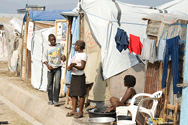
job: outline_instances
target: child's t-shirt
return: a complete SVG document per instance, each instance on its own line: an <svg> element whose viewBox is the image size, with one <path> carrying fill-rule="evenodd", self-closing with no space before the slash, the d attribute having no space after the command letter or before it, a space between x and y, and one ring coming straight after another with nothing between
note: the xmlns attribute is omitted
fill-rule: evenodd
<svg viewBox="0 0 188 125"><path fill-rule="evenodd" d="M77 65L75 66L81 66L81 60L85 61L86 63L87 59L87 55L84 53L78 53L72 58L71 63L76 63ZM84 73L84 71L83 70L79 70L73 67L72 71L71 72L72 75L83 75Z"/></svg>
<svg viewBox="0 0 188 125"><path fill-rule="evenodd" d="M64 53L64 48L61 44L57 44L54 46L48 46L44 49L43 56L43 62L46 62L47 61L49 65L53 68L57 68L63 65L63 63L61 59L61 58Z"/></svg>

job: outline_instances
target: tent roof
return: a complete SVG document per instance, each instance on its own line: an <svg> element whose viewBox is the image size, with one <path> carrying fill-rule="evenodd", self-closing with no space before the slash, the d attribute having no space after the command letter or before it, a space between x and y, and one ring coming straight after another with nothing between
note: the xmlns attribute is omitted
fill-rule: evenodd
<svg viewBox="0 0 188 125"><path fill-rule="evenodd" d="M115 0L82 0L70 15L76 13L83 12L85 16L85 18L89 26L89 28L94 39L96 43L100 46L101 50L102 61L103 77L105 80L126 70L131 67L136 65L138 62L137 58L133 54L129 54L129 50L122 51L121 53L117 50L115 46L116 46L115 38L117 31L118 28L122 29L126 31L127 35L132 34L140 37L145 38L147 37L146 33L147 21L141 19L151 13L158 13L161 11L151 8L153 7L145 6L135 5L123 3ZM86 45L90 46L90 42ZM79 5L80 7L81 10L79 10ZM63 13L60 14L64 15Z"/></svg>
<svg viewBox="0 0 188 125"><path fill-rule="evenodd" d="M34 11L30 10L26 12L30 12L29 13L31 20L36 21L54 21L58 19L67 19L59 14L62 12L68 12L72 10L59 10L45 11ZM27 13L26 13L24 17L23 22L24 22L26 21Z"/></svg>
<svg viewBox="0 0 188 125"><path fill-rule="evenodd" d="M176 13L177 10L179 13L183 13L188 14L188 6L187 8L188 4L188 0L173 0L173 1L166 3L157 7L159 9L163 9L168 11L168 13Z"/></svg>
<svg viewBox="0 0 188 125"><path fill-rule="evenodd" d="M173 14L159 13L152 13L143 18L143 20L151 20L160 21L164 23L171 24L177 21L178 20L188 20L188 16L186 15Z"/></svg>

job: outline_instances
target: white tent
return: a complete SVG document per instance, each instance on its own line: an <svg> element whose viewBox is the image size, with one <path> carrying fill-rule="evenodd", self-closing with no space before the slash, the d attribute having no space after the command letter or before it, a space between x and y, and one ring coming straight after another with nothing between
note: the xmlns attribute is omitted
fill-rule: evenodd
<svg viewBox="0 0 188 125"><path fill-rule="evenodd" d="M147 21L141 19L151 13L159 13L159 11L158 10L150 9L150 7L146 6L137 6L120 2L112 0L82 0L79 5L81 8L80 12L84 12L87 21L90 27L92 35L97 43L101 47L102 63L103 72L103 76L105 80L126 70L139 63L136 57L132 54L129 55L129 53L128 48L126 51L122 51L121 53L116 49L115 36L117 32L117 28L121 28L122 29L128 33L128 35L131 34L138 36L142 38L146 38L146 31ZM69 14L67 13L62 13L62 15L66 16ZM78 7L74 10L73 14L75 14L75 10L79 10ZM71 13L70 16L72 15Z"/></svg>
<svg viewBox="0 0 188 125"><path fill-rule="evenodd" d="M23 21L15 17L13 19L8 22L14 27L15 31L16 30L20 33L21 33L21 29Z"/></svg>
<svg viewBox="0 0 188 125"><path fill-rule="evenodd" d="M48 39L47 39L49 34L55 33L55 27L51 28L49 28L36 31L35 30L32 43L31 56L32 61L31 66L31 83L33 87L42 91L46 91L47 89L47 67L43 64L42 60L43 52L44 48L49 45Z"/></svg>
<svg viewBox="0 0 188 125"><path fill-rule="evenodd" d="M157 7L159 9L167 10L168 14L169 13L175 14L188 15L188 6L187 8L188 4L188 0L173 0L173 1L166 3Z"/></svg>

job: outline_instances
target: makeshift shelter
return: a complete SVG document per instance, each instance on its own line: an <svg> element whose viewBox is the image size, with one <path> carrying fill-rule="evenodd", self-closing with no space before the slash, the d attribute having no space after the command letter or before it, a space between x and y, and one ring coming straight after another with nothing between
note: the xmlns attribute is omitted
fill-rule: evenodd
<svg viewBox="0 0 188 125"><path fill-rule="evenodd" d="M143 21L142 17L146 16L150 13L159 13L158 10L151 9L147 6L135 6L128 4L116 1L102 0L104 1L97 0L85 1L87 0L82 0L77 8L76 8L71 12L62 12L61 14L66 17L71 18L71 16L76 16L80 13L80 38L86 42L86 51L88 58L85 70L86 76L86 82L90 83L94 82L92 89L89 94L89 99L96 101L104 101L105 97L105 93L109 93L106 96L109 100L111 94L116 97L122 96L125 91L123 84L123 77L127 74L131 74L135 76L139 82L137 82L136 89L138 89L138 92L143 92L144 88L139 87L144 85L144 64L140 63L136 56L132 54L129 55L129 51L128 50L120 52L116 49L115 36L117 32L117 28L120 28L127 32L127 34L133 34L142 38L146 37L146 33L147 21ZM109 85L107 91L105 92L107 84Z"/></svg>
<svg viewBox="0 0 188 125"><path fill-rule="evenodd" d="M185 42L186 44L187 30L188 16L177 15L171 14L151 14L143 18L145 20L149 20L148 25L146 30L147 32L148 38L153 39L156 41L156 45L157 47L160 40L164 40L172 38L176 36L180 36L180 50L179 65L180 83L183 83L183 74L184 60ZM146 64L146 77L144 93L152 93L162 89L162 84L163 68L163 64L161 61L157 61L153 64L148 62ZM163 105L165 101L170 102L170 104L175 105L177 102L180 106L181 104L181 94L182 96L181 90L178 94L174 94L173 89L172 70L172 66L171 62L168 62L168 73L166 83L167 81L166 86L163 90L164 95L162 100L160 100L159 106L157 111L157 115L158 117L162 117L163 109ZM151 102L148 102L144 104L148 107L150 106Z"/></svg>
<svg viewBox="0 0 188 125"><path fill-rule="evenodd" d="M22 62L22 66L21 74L20 76L22 80L27 80L31 78L31 84L32 84L34 88L44 91L46 91L47 87L47 71L46 66L43 65L42 60L42 55L44 47L48 45L48 35L52 33L55 34L55 28L51 28L55 26L55 20L62 19L66 19L59 14L64 10L43 11L33 11L29 10L25 15L23 21L23 33L22 31L23 37ZM69 10L65 10L66 12Z"/></svg>
<svg viewBox="0 0 188 125"><path fill-rule="evenodd" d="M20 63L18 63L18 58L19 58L18 54L20 49L21 44L18 42L21 42L21 38L20 40L21 34L21 29L22 21L17 18L14 17L9 21L3 24L4 28L3 33L1 36L1 43L0 45L1 57L3 60L7 60L8 62L8 67L11 73L12 72L17 72L17 66L20 66Z"/></svg>

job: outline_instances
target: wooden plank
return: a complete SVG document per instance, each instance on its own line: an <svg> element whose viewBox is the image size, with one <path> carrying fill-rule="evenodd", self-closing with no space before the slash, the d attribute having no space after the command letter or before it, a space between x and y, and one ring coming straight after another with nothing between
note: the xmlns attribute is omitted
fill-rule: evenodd
<svg viewBox="0 0 188 125"><path fill-rule="evenodd" d="M171 116L169 115L168 114L166 118L172 120L173 120L175 119Z"/></svg>
<svg viewBox="0 0 188 125"><path fill-rule="evenodd" d="M175 106L170 104L167 104L167 108L171 110L175 110Z"/></svg>
<svg viewBox="0 0 188 125"><path fill-rule="evenodd" d="M65 63L64 78L65 79L61 79L61 84L60 95L63 96L64 92L63 93L64 84L66 76L67 67L68 59L68 54L66 53L68 53L67 49L68 51L69 38L68 40L69 34L69 29L70 31L69 26L69 21L67 20L56 20L55 23L55 37L57 37L58 23L66 23L67 27L66 32L67 30L66 35L66 42L64 48L64 55L65 55L67 59ZM62 35L61 33L61 37L62 39Z"/></svg>
<svg viewBox="0 0 188 125"><path fill-rule="evenodd" d="M29 18L29 14L27 11L26 25L26 27L24 37L25 37L23 45L23 59L22 72L22 80L25 80L26 78L27 63L27 36L28 28Z"/></svg>
<svg viewBox="0 0 188 125"><path fill-rule="evenodd" d="M39 22L35 22L35 24L41 27L45 28L49 28L54 27L54 24L47 23Z"/></svg>

